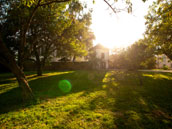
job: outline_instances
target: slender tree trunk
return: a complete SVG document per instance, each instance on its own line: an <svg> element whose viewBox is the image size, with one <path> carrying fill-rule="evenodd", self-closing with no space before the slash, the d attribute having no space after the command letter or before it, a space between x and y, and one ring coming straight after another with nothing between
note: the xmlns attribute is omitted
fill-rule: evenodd
<svg viewBox="0 0 172 129"><path fill-rule="evenodd" d="M143 81L141 71L140 73L137 69L136 73L139 81L139 85L142 86L143 85Z"/></svg>
<svg viewBox="0 0 172 129"><path fill-rule="evenodd" d="M42 76L42 67L41 63L37 63L37 76Z"/></svg>
<svg viewBox="0 0 172 129"><path fill-rule="evenodd" d="M75 62L76 56L73 56L73 62Z"/></svg>
<svg viewBox="0 0 172 129"><path fill-rule="evenodd" d="M36 60L37 74L37 76L42 76L42 66L43 66L41 61L40 56L41 53L39 53L37 47L36 49L36 44L34 44L33 48Z"/></svg>
<svg viewBox="0 0 172 129"><path fill-rule="evenodd" d="M24 57L25 57L24 51L25 47L24 47L26 43L26 35L24 34L23 27L21 27L20 38L21 40L19 45L18 56L18 63L19 67L23 70Z"/></svg>
<svg viewBox="0 0 172 129"><path fill-rule="evenodd" d="M20 68L17 64L14 57L13 56L9 51L5 44L4 44L2 40L1 35L0 36L0 50L1 58L0 62L9 68L15 76L18 82L19 86L22 90L22 94L23 100L25 100L33 98L33 94L31 88L30 88L26 78L23 71Z"/></svg>

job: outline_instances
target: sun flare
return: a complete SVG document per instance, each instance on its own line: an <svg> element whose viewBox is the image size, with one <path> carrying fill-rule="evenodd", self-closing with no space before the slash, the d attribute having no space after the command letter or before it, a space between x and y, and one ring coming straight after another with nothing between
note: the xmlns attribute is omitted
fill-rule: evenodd
<svg viewBox="0 0 172 129"><path fill-rule="evenodd" d="M94 44L100 43L106 47L110 48L111 49L117 47L126 47L132 44L139 39L143 37L143 34L145 30L145 21L144 17L147 13L148 7L149 6L151 2L149 3L144 3L141 1L136 4L137 5L133 4L133 10L134 10L132 14L128 14L127 12L123 12L116 14L109 15L110 10L107 10L107 5L104 4L103 1L98 1L94 6L94 8L92 16L92 23L93 23L91 27L96 37L96 39L94 42ZM138 7L142 7L143 8L138 8Z"/></svg>

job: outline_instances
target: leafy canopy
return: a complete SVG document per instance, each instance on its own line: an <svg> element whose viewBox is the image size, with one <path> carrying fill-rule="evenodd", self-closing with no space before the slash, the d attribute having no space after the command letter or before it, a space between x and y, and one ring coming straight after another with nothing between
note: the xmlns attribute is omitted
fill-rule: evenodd
<svg viewBox="0 0 172 129"><path fill-rule="evenodd" d="M147 28L145 34L151 41L152 45L157 46L158 49L165 54L171 59L172 59L172 24L172 1L170 0L160 0L158 1L153 3L153 4L150 8L149 12L148 13L146 17L145 15L146 20L146 24Z"/></svg>

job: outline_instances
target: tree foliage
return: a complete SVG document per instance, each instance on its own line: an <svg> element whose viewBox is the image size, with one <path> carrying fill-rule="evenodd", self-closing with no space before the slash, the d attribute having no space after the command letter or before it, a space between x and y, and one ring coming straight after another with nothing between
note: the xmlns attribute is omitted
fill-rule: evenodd
<svg viewBox="0 0 172 129"><path fill-rule="evenodd" d="M160 0L158 1L153 3L153 4L150 8L149 12L146 17L145 15L146 21L146 25L147 27L145 35L151 40L152 45L157 47L161 52L165 54L171 59L172 59L172 1L170 0Z"/></svg>
<svg viewBox="0 0 172 129"><path fill-rule="evenodd" d="M84 16L76 19L71 18L73 19L70 25L63 31L62 35L59 36L57 41L60 45L57 46L58 54L60 56L65 57L69 57L74 56L72 57L81 56L86 56L88 54L88 50L92 47L92 42L94 38L94 36L93 32L89 29L90 24L87 24L91 22L91 16L89 12L88 14L82 15Z"/></svg>
<svg viewBox="0 0 172 129"><path fill-rule="evenodd" d="M154 49L155 48L149 47L149 41L146 39L140 39L132 45L130 46L126 49L122 49L116 53L112 55L111 59L114 68L119 68L123 69L136 70L142 68L153 68L155 64Z"/></svg>
<svg viewBox="0 0 172 129"><path fill-rule="evenodd" d="M59 7L63 4L65 5L70 2L72 2L72 0L1 0L0 3L0 63L8 67L13 73L16 77L19 83L19 85L22 89L23 94L23 98L28 98L31 96L32 92L30 88L26 78L23 72L23 64L24 60L28 57L28 46L33 46L29 44L28 36L29 37L31 33L31 25L33 25L34 19L35 16L37 11L41 10L40 8L48 7L52 5L52 7L56 3L58 3L58 7ZM76 50L73 53L76 55L83 53L82 51L76 51L80 48L84 48L84 47L80 45L82 40L82 43L88 43L88 40L93 38L93 36L88 28L88 27L85 26L85 30L78 32L83 34L83 37L81 41L81 37L76 34L75 34L71 36L77 38L77 40L72 42L71 46L77 46L76 48L72 48L72 50ZM70 5L72 9L76 9L74 14L69 16L73 16L80 18L80 15L75 15L78 13L77 10L82 10L82 8L78 3L77 5L77 0L76 0L74 5ZM77 19L75 23L78 23L73 26L70 27L74 28L78 26L82 27L83 25L79 24L79 22L85 19L84 17L80 19ZM132 11L131 6L132 8L132 5L130 1L126 0L126 4L129 5L127 9L128 9L128 12ZM113 11L114 8L105 0L104 0ZM90 32L89 36L84 35L86 29L86 31ZM90 17L85 15L85 17L89 18ZM88 24L89 24L89 20L87 20ZM14 52L15 49L18 52ZM18 65L16 61L16 60L18 61ZM16 54L17 56L17 60L16 58ZM2 32L5 31L7 32Z"/></svg>
<svg viewBox="0 0 172 129"><path fill-rule="evenodd" d="M94 38L94 34L90 31L89 26L91 22L91 16L89 12L85 14L80 14L83 9L84 9L82 4L78 2L72 2L66 10L62 9L57 10L57 7L40 8L37 12L34 19L32 25L30 26L29 45L30 43L28 50L31 50L31 53L34 55L38 70L39 74L41 72L40 69L43 68L46 62L53 57L57 57L82 56L86 55L88 50L92 45L92 41ZM74 8L75 4L79 7ZM32 54L30 55L32 58Z"/></svg>
<svg viewBox="0 0 172 129"><path fill-rule="evenodd" d="M68 1L69 0L60 1L56 1L54 0L50 1L36 0L32 2L28 1L19 0L15 1L11 0L2 0L4 1L0 1L0 7L1 5L0 12L0 59L0 63L4 65L9 68L16 77L17 80L22 90L23 99L28 99L33 97L32 91L28 83L24 73L22 69L23 67L23 63L26 55L25 49L28 44L27 40L26 42L27 35L29 32L30 25L31 25L36 12L40 7L44 7L54 3L63 3ZM14 48L8 47L7 39L12 36L9 36L8 33L3 34L4 29L4 23L7 26L11 25L8 23L14 23L13 20L9 20L11 21L6 23L7 19L13 19L18 23L20 24L13 24L11 27L13 28L11 32L12 32L14 36L15 34L14 39L18 39L18 62L18 66L16 62L15 56L16 55L11 52ZM10 29L10 27L9 26L6 30ZM18 27L12 27L16 25Z"/></svg>
<svg viewBox="0 0 172 129"><path fill-rule="evenodd" d="M63 19L62 20L61 15L65 15L64 8L65 10L65 5L61 6L54 5L52 6L41 8L39 8L36 13L32 23L30 26L28 35L27 36L28 42L29 42L27 46L27 59L31 59L34 60L37 67L37 73L38 75L42 75L42 69L47 61L55 50L56 50L54 46L55 46L56 42L57 36L65 27L67 23L66 23L65 19Z"/></svg>

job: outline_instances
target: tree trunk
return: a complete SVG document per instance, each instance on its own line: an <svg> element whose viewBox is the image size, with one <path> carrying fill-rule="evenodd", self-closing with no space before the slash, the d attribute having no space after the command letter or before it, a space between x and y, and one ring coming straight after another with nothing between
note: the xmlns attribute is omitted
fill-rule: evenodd
<svg viewBox="0 0 172 129"><path fill-rule="evenodd" d="M23 58L21 47L20 47L18 51L18 65L22 71L24 69L23 64L24 61Z"/></svg>
<svg viewBox="0 0 172 129"><path fill-rule="evenodd" d="M26 44L26 35L24 31L24 25L22 25L20 31L20 38L21 40L19 45L18 54L18 66L21 67L19 68L23 70L24 66L23 68L24 59L25 61L24 57L25 59L25 53L24 52Z"/></svg>
<svg viewBox="0 0 172 129"><path fill-rule="evenodd" d="M40 53L38 51L39 48L36 48L36 44L34 44L33 49L35 56L36 60L35 64L36 62L37 72L37 76L42 76L42 65L43 67L40 57Z"/></svg>
<svg viewBox="0 0 172 129"><path fill-rule="evenodd" d="M139 85L142 86L143 85L143 81L141 72L139 72L138 70L136 71L139 82Z"/></svg>
<svg viewBox="0 0 172 129"><path fill-rule="evenodd" d="M42 76L42 67L41 63L37 63L37 76Z"/></svg>
<svg viewBox="0 0 172 129"><path fill-rule="evenodd" d="M73 62L75 62L76 56L73 56Z"/></svg>
<svg viewBox="0 0 172 129"><path fill-rule="evenodd" d="M14 63L12 68L11 66L11 70L16 77L17 80L20 88L22 89L22 94L23 100L26 100L33 99L33 94L31 88L30 88L26 78L23 71L15 64Z"/></svg>
<svg viewBox="0 0 172 129"><path fill-rule="evenodd" d="M23 71L20 68L17 64L13 55L12 56L8 49L5 45L2 40L1 35L0 36L0 54L1 58L0 62L4 65L8 67L12 72L15 76L18 82L19 86L22 90L22 94L23 100L25 100L33 98L33 94L31 88L30 88L26 78Z"/></svg>

